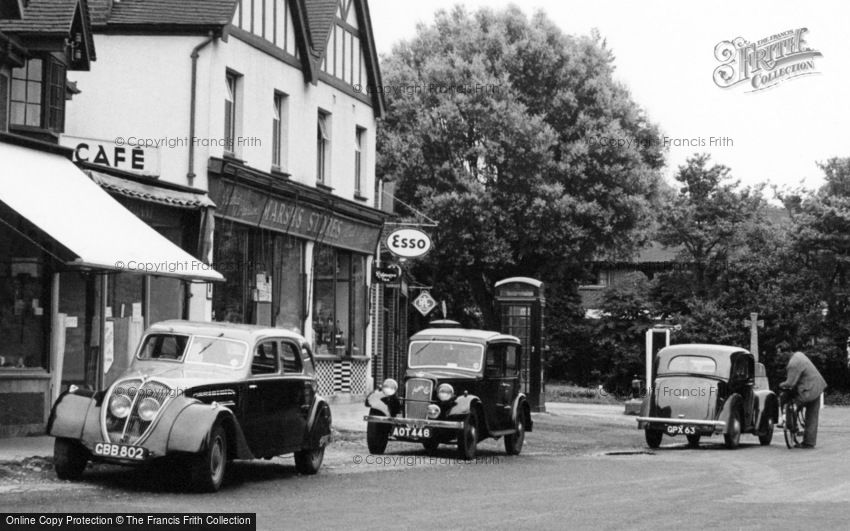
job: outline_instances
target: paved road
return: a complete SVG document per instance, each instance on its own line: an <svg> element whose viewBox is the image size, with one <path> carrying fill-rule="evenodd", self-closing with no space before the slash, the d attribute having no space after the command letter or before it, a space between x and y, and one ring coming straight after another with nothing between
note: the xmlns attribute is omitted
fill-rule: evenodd
<svg viewBox="0 0 850 531"><path fill-rule="evenodd" d="M48 471L16 482L0 482L0 510L107 511L207 511L258 512L259 529L430 527L438 520L456 528L618 529L691 527L700 528L845 528L850 517L850 464L845 447L850 440L850 409L825 408L818 450L786 450L779 431L771 447L759 447L756 437L744 436L740 450L726 451L718 437L706 440L699 449L689 449L677 439L667 439L660 451L648 452L632 417L623 416L619 407L587 405L555 405L546 414L535 415L535 431L529 435L523 456L506 457L499 442L489 441L481 445L479 463L455 463L452 447L443 447L432 460L417 446L391 442L386 457L368 456L360 433L343 433L327 456L326 467L317 477L297 477L290 459L236 463L223 490L215 495L184 494L175 483L176 478L166 470L131 471L119 467L99 466L88 472L84 484L59 483Z"/></svg>

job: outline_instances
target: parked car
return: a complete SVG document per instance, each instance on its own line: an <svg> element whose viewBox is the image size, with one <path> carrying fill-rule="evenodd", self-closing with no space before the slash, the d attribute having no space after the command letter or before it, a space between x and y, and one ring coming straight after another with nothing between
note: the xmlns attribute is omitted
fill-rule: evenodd
<svg viewBox="0 0 850 531"><path fill-rule="evenodd" d="M653 385L642 406L640 415L637 419L639 429L644 429L646 442L652 448L659 447L664 435L672 436L685 435L691 446L698 446L701 437L722 434L727 448L738 448L742 432L756 435L762 445L770 445L779 412L777 396L769 388L764 366L755 362L751 353L738 347L700 344L672 345L660 350L655 359Z"/></svg>
<svg viewBox="0 0 850 531"><path fill-rule="evenodd" d="M515 455L521 452L526 432L533 430L530 408L520 386L521 345L518 338L496 332L456 328L430 328L413 335L409 340L407 367L402 390L394 379L388 379L367 398L366 405L370 410L366 417L368 449L373 454L383 454L389 440L419 442L431 453L441 444L456 444L460 458L474 459L478 442L489 437L495 438L504 437L505 452Z"/></svg>
<svg viewBox="0 0 850 531"><path fill-rule="evenodd" d="M297 472L304 474L318 473L331 432L331 409L319 395L311 350L302 336L285 330L233 324L166 321L153 325L145 332L130 367L106 391L94 392L72 387L54 403L47 430L55 439L54 461L58 478L79 480L89 460L137 465L171 455L186 463L193 488L203 491L218 491L230 459L266 458L293 453Z"/></svg>

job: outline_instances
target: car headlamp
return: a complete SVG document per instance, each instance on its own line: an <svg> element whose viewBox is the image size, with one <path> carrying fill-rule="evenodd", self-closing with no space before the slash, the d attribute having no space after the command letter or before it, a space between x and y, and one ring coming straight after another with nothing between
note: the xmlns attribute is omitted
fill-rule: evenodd
<svg viewBox="0 0 850 531"><path fill-rule="evenodd" d="M150 422L155 418L161 406L157 400L151 397L146 397L140 401L137 411L138 415L143 421Z"/></svg>
<svg viewBox="0 0 850 531"><path fill-rule="evenodd" d="M385 395L390 396L394 395L398 389L398 384L395 380L391 378L387 378L382 384L381 390Z"/></svg>
<svg viewBox="0 0 850 531"><path fill-rule="evenodd" d="M112 415L118 418L125 418L129 415L132 404L131 400L126 395L120 394L122 395L113 395L109 401L109 410Z"/></svg>
<svg viewBox="0 0 850 531"><path fill-rule="evenodd" d="M438 386L437 396L439 400L444 402L451 400L455 396L453 387L449 384L445 383Z"/></svg>
<svg viewBox="0 0 850 531"><path fill-rule="evenodd" d="M440 407L435 404L430 404L428 405L427 414L427 418L432 419L439 417L441 411Z"/></svg>

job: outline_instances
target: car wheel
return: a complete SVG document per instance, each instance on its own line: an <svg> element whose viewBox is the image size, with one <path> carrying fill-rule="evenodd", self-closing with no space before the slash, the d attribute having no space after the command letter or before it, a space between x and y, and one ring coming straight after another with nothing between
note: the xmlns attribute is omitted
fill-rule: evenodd
<svg viewBox="0 0 850 531"><path fill-rule="evenodd" d="M377 455L383 454L386 448L388 440L390 426L377 423L369 422L367 425L367 444L370 454Z"/></svg>
<svg viewBox="0 0 850 531"><path fill-rule="evenodd" d="M422 442L424 448L427 454L431 455L435 453L439 446L439 441L433 439L429 439L431 440L426 440Z"/></svg>
<svg viewBox="0 0 850 531"><path fill-rule="evenodd" d="M730 417L728 430L724 437L725 446L729 449L734 449L739 446L741 431L741 416L738 410L734 410Z"/></svg>
<svg viewBox="0 0 850 531"><path fill-rule="evenodd" d="M774 431L774 424L772 420L768 420L768 424L767 428L763 433L758 436L760 444L764 446L770 445L771 443Z"/></svg>
<svg viewBox="0 0 850 531"><path fill-rule="evenodd" d="M515 433L505 436L504 439L505 450L508 455L520 455L524 442L525 432L524 411L520 409L517 413L517 416L515 424Z"/></svg>
<svg viewBox="0 0 850 531"><path fill-rule="evenodd" d="M461 459L468 460L473 460L475 457L479 433L478 416L474 408L468 414L461 429L458 434L458 454Z"/></svg>
<svg viewBox="0 0 850 531"><path fill-rule="evenodd" d="M700 438L701 440L701 435L699 434L694 434L690 435L687 435L688 445L693 448L695 448L699 446Z"/></svg>
<svg viewBox="0 0 850 531"><path fill-rule="evenodd" d="M651 448L655 449L659 447L661 443L663 436L663 432L659 430L654 430L647 428L645 431L645 438L647 445Z"/></svg>
<svg viewBox="0 0 850 531"><path fill-rule="evenodd" d="M217 422L210 431L209 441L205 449L197 455L192 456L190 464L190 479L193 489L200 492L213 492L218 491L224 479L227 462L227 439L225 429Z"/></svg>
<svg viewBox="0 0 850 531"><path fill-rule="evenodd" d="M322 446L317 448L309 450L303 450L299 451L294 454L295 466L298 473L304 475L315 475L319 470L322 464L325 451L325 447Z"/></svg>
<svg viewBox="0 0 850 531"><path fill-rule="evenodd" d="M64 480L70 480L74 481L80 479L87 464L89 457L88 451L76 440L64 438L56 438L54 445L54 466L58 478Z"/></svg>

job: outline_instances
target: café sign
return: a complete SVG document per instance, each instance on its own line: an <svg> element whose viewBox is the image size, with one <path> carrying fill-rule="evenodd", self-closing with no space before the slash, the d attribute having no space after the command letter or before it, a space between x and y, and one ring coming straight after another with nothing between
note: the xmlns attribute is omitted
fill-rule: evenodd
<svg viewBox="0 0 850 531"><path fill-rule="evenodd" d="M386 284L398 281L402 273L400 266L397 264L375 264L373 267L373 277L376 282Z"/></svg>
<svg viewBox="0 0 850 531"><path fill-rule="evenodd" d="M73 149L73 162L85 162L150 177L160 177L160 153L158 147L145 147L124 144L120 145L112 141L62 135L60 139L60 145Z"/></svg>
<svg viewBox="0 0 850 531"><path fill-rule="evenodd" d="M385 242L388 249L394 255L404 258L417 258L423 256L429 252L432 246L431 238L424 232L417 229L405 228L396 230L388 235Z"/></svg>

